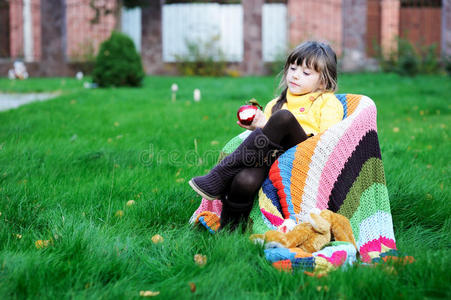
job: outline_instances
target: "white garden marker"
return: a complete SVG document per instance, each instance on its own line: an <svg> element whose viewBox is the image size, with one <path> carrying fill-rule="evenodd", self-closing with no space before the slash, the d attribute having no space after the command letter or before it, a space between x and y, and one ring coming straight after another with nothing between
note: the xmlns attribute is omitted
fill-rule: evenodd
<svg viewBox="0 0 451 300"><path fill-rule="evenodd" d="M80 71L76 73L76 79L78 80L82 80L84 76L83 72Z"/></svg>
<svg viewBox="0 0 451 300"><path fill-rule="evenodd" d="M172 102L175 102L176 100L176 94L178 90L178 85L175 83L173 83L171 87L172 95Z"/></svg>
<svg viewBox="0 0 451 300"><path fill-rule="evenodd" d="M193 98L195 102L199 102L201 99L201 93L200 89L196 89L198 88L194 89L193 96Z"/></svg>

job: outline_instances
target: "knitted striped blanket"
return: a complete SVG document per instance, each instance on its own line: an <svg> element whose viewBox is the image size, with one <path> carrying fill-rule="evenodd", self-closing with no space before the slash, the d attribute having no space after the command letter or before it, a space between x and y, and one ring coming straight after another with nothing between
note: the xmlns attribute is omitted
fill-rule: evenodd
<svg viewBox="0 0 451 300"><path fill-rule="evenodd" d="M379 261L388 255L395 255L396 247L389 201L377 133L375 103L366 96L347 94L336 94L344 108L344 119L322 133L310 138L285 152L271 167L268 176L264 182L258 196L258 202L251 213L254 233L263 233L270 229L275 229L286 219L290 218L299 224L313 208L328 209L346 216L350 221L360 256L363 262ZM288 268L301 267L305 269L326 270L351 263L357 258L354 248L341 243L330 245L317 253L306 255L295 249L270 248L265 250L266 257L276 268ZM213 233L218 228L221 205L220 200L210 201L203 199L200 207L194 213L189 222L202 224ZM244 132L230 141L224 148L221 157L231 153L250 132Z"/></svg>

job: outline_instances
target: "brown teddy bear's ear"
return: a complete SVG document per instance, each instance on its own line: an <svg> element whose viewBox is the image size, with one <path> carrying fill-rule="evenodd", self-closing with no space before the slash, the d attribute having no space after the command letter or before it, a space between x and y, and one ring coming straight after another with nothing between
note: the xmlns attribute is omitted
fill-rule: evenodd
<svg viewBox="0 0 451 300"><path fill-rule="evenodd" d="M329 232L330 232L330 228L331 224L326 219L321 216L317 214L311 213L310 216L310 222L314 230L318 232L318 233L325 234Z"/></svg>

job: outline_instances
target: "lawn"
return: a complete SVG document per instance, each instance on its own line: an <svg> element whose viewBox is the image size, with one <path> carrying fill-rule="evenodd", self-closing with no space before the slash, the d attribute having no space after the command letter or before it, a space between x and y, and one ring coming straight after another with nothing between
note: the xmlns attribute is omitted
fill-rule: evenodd
<svg viewBox="0 0 451 300"><path fill-rule="evenodd" d="M265 260L262 248L250 243L247 235L225 233L214 235L188 226L188 219L201 201L189 187L187 181L212 167L222 146L242 129L236 125L236 110L246 99L255 98L265 105L275 94L277 83L272 77L222 78L147 77L142 88L84 89L82 83L70 78L11 81L0 79L0 92L62 91L61 97L45 102L33 103L14 110L0 112L0 298L99 299L126 299L141 298L138 292L148 290L161 292L156 298L253 299L295 298L354 299L374 298L397 299L451 298L449 274L451 267L450 143L451 81L449 77L435 76L401 77L391 74L348 74L340 76L339 93L362 93L372 98L378 107L378 130L390 199L398 250L417 259L413 264L388 267L355 267L330 273L328 277L312 278L299 271L291 273L279 272ZM170 87L174 81L180 86L176 102L171 102ZM200 268L193 260L195 253L207 256L207 264ZM203 95L201 103L192 102L193 88L199 88ZM155 245L150 238L159 233L165 240ZM128 200L134 200L135 205L127 206Z"/></svg>

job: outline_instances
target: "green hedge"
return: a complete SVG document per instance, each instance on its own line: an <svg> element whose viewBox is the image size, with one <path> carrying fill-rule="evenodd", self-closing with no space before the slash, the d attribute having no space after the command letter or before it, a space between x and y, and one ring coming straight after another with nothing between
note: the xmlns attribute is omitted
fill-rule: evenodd
<svg viewBox="0 0 451 300"><path fill-rule="evenodd" d="M127 36L117 32L113 32L108 40L105 41L101 44L99 52L96 58L96 62L93 72L93 81L101 87L118 86L140 86L145 75L143 69L140 55L136 51L133 41Z"/></svg>

